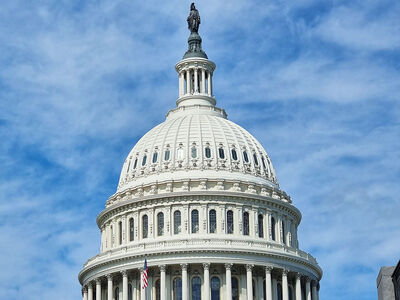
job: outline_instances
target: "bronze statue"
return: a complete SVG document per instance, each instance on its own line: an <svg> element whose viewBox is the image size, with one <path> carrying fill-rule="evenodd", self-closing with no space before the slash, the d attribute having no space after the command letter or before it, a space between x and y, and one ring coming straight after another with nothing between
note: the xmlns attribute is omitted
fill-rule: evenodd
<svg viewBox="0 0 400 300"><path fill-rule="evenodd" d="M193 2L191 5L191 9L190 14L187 19L188 24L188 28L193 34L193 32L198 33L198 29L200 24L200 16L198 11L195 7L195 5Z"/></svg>

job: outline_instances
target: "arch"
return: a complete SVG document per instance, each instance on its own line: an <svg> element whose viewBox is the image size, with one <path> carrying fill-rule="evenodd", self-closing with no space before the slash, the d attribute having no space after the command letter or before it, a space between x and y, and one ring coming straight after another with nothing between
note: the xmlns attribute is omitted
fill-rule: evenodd
<svg viewBox="0 0 400 300"><path fill-rule="evenodd" d="M155 283L155 291L156 289L155 293L156 291L155 296L156 300L160 300L161 299L160 296L160 279L157 279Z"/></svg>
<svg viewBox="0 0 400 300"><path fill-rule="evenodd" d="M244 212L243 215L243 235L249 235L249 214L248 212Z"/></svg>
<svg viewBox="0 0 400 300"><path fill-rule="evenodd" d="M214 275L211 279L210 283L211 285L211 300L220 300L220 291L221 283L219 278L215 276Z"/></svg>
<svg viewBox="0 0 400 300"><path fill-rule="evenodd" d="M147 156L146 153L143 157L142 162L142 166L145 166L146 164Z"/></svg>
<svg viewBox="0 0 400 300"><path fill-rule="evenodd" d="M283 299L282 296L282 287L281 283L278 283L277 286L277 298L278 300L282 300Z"/></svg>
<svg viewBox="0 0 400 300"><path fill-rule="evenodd" d="M115 300L119 300L119 287L116 287L114 291L114 298Z"/></svg>
<svg viewBox="0 0 400 300"><path fill-rule="evenodd" d="M160 211L157 215L157 234L158 236L162 236L164 232L164 214L161 212Z"/></svg>
<svg viewBox="0 0 400 300"><path fill-rule="evenodd" d="M152 162L155 163L157 162L158 157L158 153L156 150L153 154Z"/></svg>
<svg viewBox="0 0 400 300"><path fill-rule="evenodd" d="M173 300L182 300L182 279L179 277L175 277L173 281Z"/></svg>
<svg viewBox="0 0 400 300"><path fill-rule="evenodd" d="M232 282L232 300L239 300L239 283L237 278L236 277L232 277L231 284Z"/></svg>
<svg viewBox="0 0 400 300"><path fill-rule="evenodd" d="M177 209L174 213L174 234L179 234L181 231L181 212L178 210Z"/></svg>
<svg viewBox="0 0 400 300"><path fill-rule="evenodd" d="M272 217L271 220L271 238L274 242L276 239L275 228L276 226L274 217Z"/></svg>
<svg viewBox="0 0 400 300"><path fill-rule="evenodd" d="M195 276L194 278L193 276L191 283L192 281L192 300L201 300L201 280L199 276Z"/></svg>
<svg viewBox="0 0 400 300"><path fill-rule="evenodd" d="M147 215L143 215L142 220L142 236L143 238L147 238L148 236L148 217Z"/></svg>
<svg viewBox="0 0 400 300"><path fill-rule="evenodd" d="M258 234L260 238L263 238L264 236L264 232L263 228L264 228L263 216L264 215L260 214L258 216Z"/></svg>
<svg viewBox="0 0 400 300"><path fill-rule="evenodd" d="M133 300L132 287L131 283L129 283L128 286L128 300Z"/></svg>
<svg viewBox="0 0 400 300"><path fill-rule="evenodd" d="M208 147L205 147L205 157L207 158L211 158L211 151L210 147L206 146Z"/></svg>
<svg viewBox="0 0 400 300"><path fill-rule="evenodd" d="M134 218L130 218L129 221L129 241L133 241L134 239Z"/></svg>
<svg viewBox="0 0 400 300"><path fill-rule="evenodd" d="M228 210L227 213L227 221L226 219L227 227L227 233L229 234L233 234L234 230L233 216L233 212L232 210Z"/></svg>
<svg viewBox="0 0 400 300"><path fill-rule="evenodd" d="M193 209L191 213L191 232L194 233L198 233L199 231L199 213L197 209Z"/></svg>
<svg viewBox="0 0 400 300"><path fill-rule="evenodd" d="M209 232L212 233L216 233L216 228L217 224L216 219L216 211L213 209L209 211Z"/></svg>
<svg viewBox="0 0 400 300"><path fill-rule="evenodd" d="M118 223L118 235L119 233L118 242L120 246L122 243L122 223L120 220Z"/></svg>

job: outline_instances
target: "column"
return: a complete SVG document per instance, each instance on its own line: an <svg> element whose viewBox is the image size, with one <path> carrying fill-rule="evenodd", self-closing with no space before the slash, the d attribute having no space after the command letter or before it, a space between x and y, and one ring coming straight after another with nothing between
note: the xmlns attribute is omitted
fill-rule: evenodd
<svg viewBox="0 0 400 300"><path fill-rule="evenodd" d="M123 292L122 299L123 300L128 300L128 275L126 270L125 270L121 272L123 279L122 294Z"/></svg>
<svg viewBox="0 0 400 300"><path fill-rule="evenodd" d="M90 282L88 286L88 300L93 300L93 286L91 282Z"/></svg>
<svg viewBox="0 0 400 300"><path fill-rule="evenodd" d="M182 272L182 300L188 300L188 279L187 268L188 264L181 264Z"/></svg>
<svg viewBox="0 0 400 300"><path fill-rule="evenodd" d="M166 265L161 265L160 268L160 300L166 300Z"/></svg>
<svg viewBox="0 0 400 300"><path fill-rule="evenodd" d="M311 280L308 276L306 279L306 300L311 300L310 282Z"/></svg>
<svg viewBox="0 0 400 300"><path fill-rule="evenodd" d="M183 96L184 92L184 83L183 74L181 71L179 74L179 95L180 97Z"/></svg>
<svg viewBox="0 0 400 300"><path fill-rule="evenodd" d="M203 263L204 273L204 300L209 300L210 298L210 281L209 268L210 264L208 263Z"/></svg>
<svg viewBox="0 0 400 300"><path fill-rule="evenodd" d="M226 299L232 300L232 283L231 270L232 264L225 264L226 272Z"/></svg>
<svg viewBox="0 0 400 300"><path fill-rule="evenodd" d="M273 268L269 266L267 266L266 268L265 266L266 282L266 299L268 300L272 300L272 280L271 273Z"/></svg>
<svg viewBox="0 0 400 300"><path fill-rule="evenodd" d="M101 280L102 279L98 278L96 280L96 300L101 300Z"/></svg>
<svg viewBox="0 0 400 300"><path fill-rule="evenodd" d="M302 300L301 283L301 275L302 274L298 273L296 275L296 300Z"/></svg>
<svg viewBox="0 0 400 300"><path fill-rule="evenodd" d="M205 94L206 93L205 76L205 70L203 69L201 69L202 80L201 83L201 93Z"/></svg>
<svg viewBox="0 0 400 300"><path fill-rule="evenodd" d="M190 94L190 84L191 80L190 75L190 71L188 68L186 71L186 93L189 94Z"/></svg>
<svg viewBox="0 0 400 300"><path fill-rule="evenodd" d="M198 69L196 69L198 68L194 69L194 93L198 93L199 92L198 89Z"/></svg>
<svg viewBox="0 0 400 300"><path fill-rule="evenodd" d="M312 298L313 300L317 300L318 299L318 295L317 288L318 283L317 281L313 281L312 286Z"/></svg>
<svg viewBox="0 0 400 300"><path fill-rule="evenodd" d="M247 288L246 286L247 292L247 299L249 300L253 300L253 295L252 278L252 271L253 265L246 265L247 277Z"/></svg>
<svg viewBox="0 0 400 300"><path fill-rule="evenodd" d="M211 98L212 94L212 81L211 83L212 79L211 72L208 72L208 96L210 96Z"/></svg>
<svg viewBox="0 0 400 300"><path fill-rule="evenodd" d="M83 288L83 300L88 300L88 290L86 286L84 287Z"/></svg>
<svg viewBox="0 0 400 300"><path fill-rule="evenodd" d="M143 268L141 268L140 271L140 300L145 300L146 298L146 289L143 288Z"/></svg>
<svg viewBox="0 0 400 300"><path fill-rule="evenodd" d="M288 281L287 277L288 273L288 270L284 269L282 272L282 296L283 300L289 300L288 295Z"/></svg>
<svg viewBox="0 0 400 300"><path fill-rule="evenodd" d="M107 300L112 300L113 298L113 282L112 275L110 274L108 275L107 276Z"/></svg>

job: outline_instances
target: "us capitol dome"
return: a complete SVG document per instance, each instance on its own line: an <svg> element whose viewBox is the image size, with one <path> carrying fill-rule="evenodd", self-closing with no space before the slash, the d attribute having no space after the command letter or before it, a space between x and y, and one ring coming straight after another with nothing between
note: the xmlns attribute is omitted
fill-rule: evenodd
<svg viewBox="0 0 400 300"><path fill-rule="evenodd" d="M175 66L179 80L179 96L175 107L167 113L166 120L152 129L141 138L129 153L123 165L117 190L107 201L105 208L97 217L97 223L101 233L100 253L86 261L79 275L84 300L218 300L222 299L245 300L261 299L274 300L317 300L322 271L314 257L300 250L297 235L297 230L301 220L301 213L293 204L290 197L280 189L270 157L256 138L243 128L227 119L226 111L216 106L212 84L215 67L201 47L202 40L198 33L200 17L193 3L187 23L191 32L188 41L189 47L183 58ZM147 262L147 281L145 289L143 275L145 257Z"/></svg>

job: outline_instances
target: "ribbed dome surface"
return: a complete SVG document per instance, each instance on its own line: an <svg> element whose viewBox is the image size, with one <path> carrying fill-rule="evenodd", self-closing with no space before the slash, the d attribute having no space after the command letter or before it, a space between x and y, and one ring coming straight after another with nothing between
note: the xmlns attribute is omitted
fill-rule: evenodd
<svg viewBox="0 0 400 300"><path fill-rule="evenodd" d="M181 115L175 118L169 118L164 122L155 127L142 137L130 152L123 166L118 187L118 191L144 184L166 180L210 178L227 179L234 179L272 186L277 186L276 176L271 162L266 152L259 142L245 129L221 116L210 114L191 113Z"/></svg>

